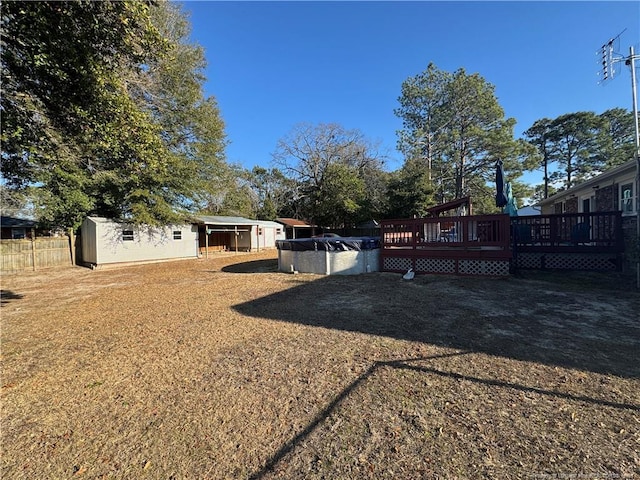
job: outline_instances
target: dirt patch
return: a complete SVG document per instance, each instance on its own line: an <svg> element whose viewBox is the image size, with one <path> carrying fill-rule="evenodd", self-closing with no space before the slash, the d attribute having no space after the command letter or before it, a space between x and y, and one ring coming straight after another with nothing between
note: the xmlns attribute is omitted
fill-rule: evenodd
<svg viewBox="0 0 640 480"><path fill-rule="evenodd" d="M422 275L407 283L400 275L381 273L347 277L276 273L275 252L249 254L103 270L72 268L2 277L2 473L5 478L520 478L634 478L640 476L640 367L637 360L640 349L639 294L614 288L597 277L524 274L503 280Z"/></svg>

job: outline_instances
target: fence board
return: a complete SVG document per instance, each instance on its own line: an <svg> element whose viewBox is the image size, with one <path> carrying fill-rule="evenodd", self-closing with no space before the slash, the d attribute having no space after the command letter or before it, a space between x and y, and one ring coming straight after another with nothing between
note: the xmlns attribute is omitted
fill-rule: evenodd
<svg viewBox="0 0 640 480"><path fill-rule="evenodd" d="M29 270L59 266L67 266L71 265L71 254L69 240L67 237L38 237L33 240L28 239L24 240L0 240L0 271L9 272Z"/></svg>

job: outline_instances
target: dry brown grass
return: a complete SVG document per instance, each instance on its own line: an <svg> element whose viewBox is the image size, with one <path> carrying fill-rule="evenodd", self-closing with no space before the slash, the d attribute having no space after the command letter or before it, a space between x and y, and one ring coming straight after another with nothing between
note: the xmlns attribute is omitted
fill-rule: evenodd
<svg viewBox="0 0 640 480"><path fill-rule="evenodd" d="M557 277L521 276L505 279L488 279L423 276L406 283L398 275L381 273L352 277L283 274L275 272L274 252L92 271L78 268L5 276L2 280L2 478L269 478L640 478L640 347L640 295L581 280L558 282Z"/></svg>

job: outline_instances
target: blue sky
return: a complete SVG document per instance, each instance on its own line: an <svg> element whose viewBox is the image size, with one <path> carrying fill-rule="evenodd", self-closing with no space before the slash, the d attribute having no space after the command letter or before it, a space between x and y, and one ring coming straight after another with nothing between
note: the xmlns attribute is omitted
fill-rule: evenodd
<svg viewBox="0 0 640 480"><path fill-rule="evenodd" d="M348 129L359 129L370 139L379 141L389 155L388 170L400 168L403 158L396 150L396 133L402 123L394 114L402 81L425 70L430 61L446 72L463 68L469 73L478 73L495 86L497 98L507 117L516 118L516 138L536 120L584 110L600 113L615 106L632 110L630 70L619 62L617 78L599 86L599 46L621 33L618 52L628 57L630 45L640 52L640 2L232 2L194 1L181 3L192 23L192 40L205 48L207 63L205 93L217 97L230 143L227 150L228 161L249 168L258 165L269 167L278 140L286 135L298 122L337 123ZM541 173L524 175L525 182L540 183Z"/></svg>

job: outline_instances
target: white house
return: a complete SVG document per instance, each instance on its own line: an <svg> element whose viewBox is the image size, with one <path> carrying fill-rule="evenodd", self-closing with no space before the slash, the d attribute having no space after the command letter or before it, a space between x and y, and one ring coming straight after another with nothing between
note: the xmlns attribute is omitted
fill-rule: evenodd
<svg viewBox="0 0 640 480"><path fill-rule="evenodd" d="M88 217L82 222L81 229L82 261L85 265L98 266L109 264L137 262L148 262L192 258L198 258L198 229L196 225L187 224L154 228L145 226L138 227L113 221L102 217Z"/></svg>

